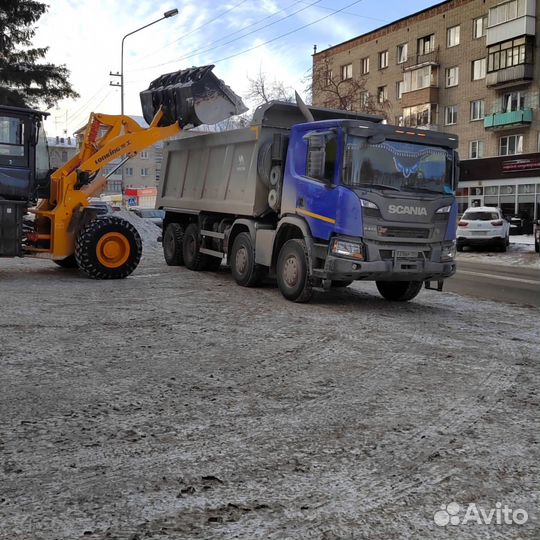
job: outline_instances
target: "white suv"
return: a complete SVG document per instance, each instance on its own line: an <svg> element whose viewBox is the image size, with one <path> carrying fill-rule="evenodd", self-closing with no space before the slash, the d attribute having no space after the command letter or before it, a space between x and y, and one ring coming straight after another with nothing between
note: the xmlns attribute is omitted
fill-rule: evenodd
<svg viewBox="0 0 540 540"><path fill-rule="evenodd" d="M496 246L502 251L506 251L509 241L510 224L504 217L500 209L493 207L474 207L466 210L458 223L457 234L457 250L462 251L464 246L468 245L483 246L491 245Z"/></svg>

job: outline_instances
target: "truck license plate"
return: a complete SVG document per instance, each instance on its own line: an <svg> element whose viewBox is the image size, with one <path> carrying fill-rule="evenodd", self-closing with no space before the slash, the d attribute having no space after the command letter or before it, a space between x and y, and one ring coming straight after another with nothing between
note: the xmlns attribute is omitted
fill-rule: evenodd
<svg viewBox="0 0 540 540"><path fill-rule="evenodd" d="M416 259L418 256L418 252L416 251L403 251L399 250L395 252L397 258L399 258Z"/></svg>

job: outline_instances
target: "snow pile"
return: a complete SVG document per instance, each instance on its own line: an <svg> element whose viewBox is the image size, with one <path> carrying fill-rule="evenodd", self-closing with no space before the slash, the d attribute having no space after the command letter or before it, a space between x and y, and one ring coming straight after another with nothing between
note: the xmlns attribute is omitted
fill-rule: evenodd
<svg viewBox="0 0 540 540"><path fill-rule="evenodd" d="M149 220L141 218L131 211L125 210L113 214L124 219L132 224L138 231L141 237L143 244L143 254L154 253L161 250L161 245L158 241L158 237L160 237L162 233L161 229L155 224Z"/></svg>

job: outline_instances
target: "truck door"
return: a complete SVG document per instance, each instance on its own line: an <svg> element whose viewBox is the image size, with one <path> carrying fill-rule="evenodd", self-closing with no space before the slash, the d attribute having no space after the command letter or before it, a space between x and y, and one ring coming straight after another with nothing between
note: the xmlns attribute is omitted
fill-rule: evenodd
<svg viewBox="0 0 540 540"><path fill-rule="evenodd" d="M310 227L313 237L328 240L334 231L336 222L336 212L339 194L336 187L339 170L339 153L338 134L335 130L320 132L312 132L304 136L308 144L307 158L305 175L301 175L296 178L296 202L295 211L306 219Z"/></svg>

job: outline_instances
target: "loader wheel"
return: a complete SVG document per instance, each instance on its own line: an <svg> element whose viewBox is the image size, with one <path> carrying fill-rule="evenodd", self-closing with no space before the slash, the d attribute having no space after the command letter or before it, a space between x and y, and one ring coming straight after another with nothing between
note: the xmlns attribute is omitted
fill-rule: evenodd
<svg viewBox="0 0 540 540"><path fill-rule="evenodd" d="M279 253L277 264L277 280L279 289L283 296L289 300L296 302L308 302L311 298L313 293L311 276L309 274L309 266L308 255L305 241L301 239L291 239L284 244Z"/></svg>
<svg viewBox="0 0 540 540"><path fill-rule="evenodd" d="M163 237L163 250L166 263L170 266L180 266L184 265L183 250L183 246L184 230L183 226L178 223L169 223L166 228Z"/></svg>
<svg viewBox="0 0 540 540"><path fill-rule="evenodd" d="M379 292L386 300L403 302L411 300L418 295L422 288L423 283L416 281L377 281L376 285Z"/></svg>
<svg viewBox="0 0 540 540"><path fill-rule="evenodd" d="M189 269L195 271L203 270L207 268L208 257L200 252L201 242L201 238L199 232L199 228L197 224L191 222L187 227L184 233L183 242L183 257L185 266Z"/></svg>
<svg viewBox="0 0 540 540"><path fill-rule="evenodd" d="M53 260L53 262L62 268L67 269L73 269L78 268L78 265L74 254L63 259L57 260Z"/></svg>
<svg viewBox="0 0 540 540"><path fill-rule="evenodd" d="M234 240L230 256L231 273L237 284L246 287L253 287L259 284L266 268L255 263L255 255L250 233L242 232Z"/></svg>
<svg viewBox="0 0 540 540"><path fill-rule="evenodd" d="M136 269L142 254L142 243L139 233L132 224L121 218L106 215L92 220L79 232L76 243L75 255L79 268L90 277L96 279L119 279L127 277Z"/></svg>

